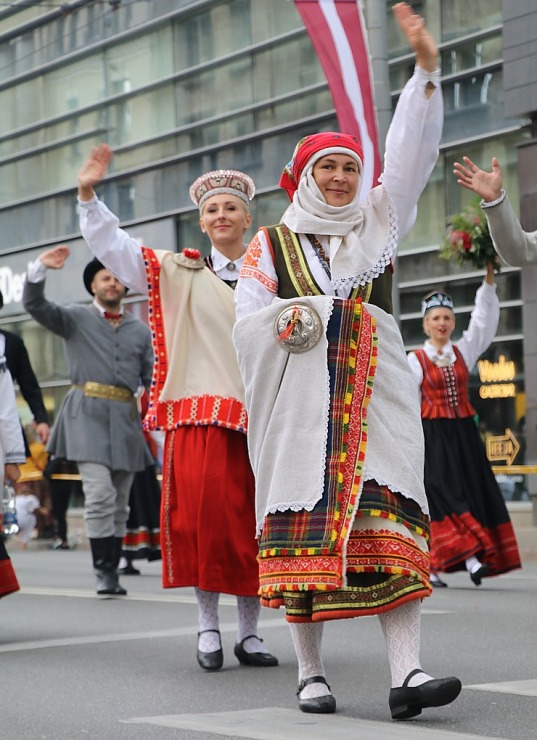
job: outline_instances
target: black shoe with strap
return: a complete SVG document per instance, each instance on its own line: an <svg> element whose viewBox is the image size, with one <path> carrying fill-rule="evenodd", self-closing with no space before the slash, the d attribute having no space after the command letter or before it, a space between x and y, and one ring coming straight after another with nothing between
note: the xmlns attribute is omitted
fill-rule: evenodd
<svg viewBox="0 0 537 740"><path fill-rule="evenodd" d="M249 635L243 639L240 643L236 643L234 649L234 653L241 665L244 665L260 667L270 667L278 665L278 659L270 653L258 652L248 653L244 648L244 643L251 638L255 638L262 642L264 641L255 635Z"/></svg>
<svg viewBox="0 0 537 740"><path fill-rule="evenodd" d="M199 636L210 631L218 634L220 641L220 648L215 651L209 652L202 652L198 647L197 652L197 659L201 668L208 671L215 671L221 669L223 665L223 651L221 645L221 638L220 631L218 630L209 629L198 632L198 645L199 647Z"/></svg>
<svg viewBox="0 0 537 740"><path fill-rule="evenodd" d="M408 687L409 680L418 673L423 673L422 669L415 669L408 674L401 688L391 688L389 696L389 705L393 719L401 720L410 718L419 715L424 708L445 706L455 700L460 693L462 686L460 680L455 677L450 677L438 679L432 679L414 687Z"/></svg>
<svg viewBox="0 0 537 740"><path fill-rule="evenodd" d="M321 713L319 714L334 713L336 710L336 702L335 697L331 694L317 697L307 698L300 698L301 691L307 686L314 683L321 683L326 685L330 691L330 688L324 676L317 675L303 680L299 684L297 693L300 711L307 713Z"/></svg>
<svg viewBox="0 0 537 740"><path fill-rule="evenodd" d="M488 576L490 573L490 566L486 563L480 565L479 569L474 572L470 573L470 577L475 586L480 586L483 578Z"/></svg>

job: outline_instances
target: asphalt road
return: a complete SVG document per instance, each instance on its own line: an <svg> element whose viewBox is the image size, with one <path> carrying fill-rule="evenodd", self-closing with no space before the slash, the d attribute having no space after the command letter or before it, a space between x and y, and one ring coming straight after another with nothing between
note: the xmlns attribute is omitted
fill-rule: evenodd
<svg viewBox="0 0 537 740"><path fill-rule="evenodd" d="M18 544L7 543L22 587L20 592L0 600L0 740L218 740L224 738L248 738L252 740L370 740L446 740L450 738L501 738L505 740L530 740L537 737L537 563L528 564L521 571L493 579L476 588L465 573L448 576L449 588L435 591L424 603L422 626L422 666L433 675L459 675L464 687L460 698L450 707L425 710L418 719L393 723L388 710L389 669L378 619L370 618L328 624L325 631L324 654L328 678L338 702L338 713L330 716L305 715L298 710L296 698L296 664L289 632L281 612L263 609L260 634L281 665L268 669L240 667L233 654L236 626L235 599L222 595L220 613L225 659L222 671L204 673L196 663L197 610L192 589L162 590L159 563L141 563L142 576L121 577L129 592L126 598L96 597L88 551L17 550Z"/></svg>

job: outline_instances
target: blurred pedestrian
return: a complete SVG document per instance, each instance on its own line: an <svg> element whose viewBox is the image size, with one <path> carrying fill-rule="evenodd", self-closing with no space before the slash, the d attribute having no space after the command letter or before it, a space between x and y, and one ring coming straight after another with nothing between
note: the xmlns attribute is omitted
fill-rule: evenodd
<svg viewBox="0 0 537 740"><path fill-rule="evenodd" d="M83 276L84 284L93 299L92 304L61 306L46 299L44 292L47 269L62 269L69 254L69 247L62 245L43 252L28 268L23 294L23 307L39 323L63 338L72 386L63 401L48 444L48 450L52 455L76 462L80 473L85 502L85 524L91 547L98 594L111 595L125 595L127 591L119 584L117 571L128 514L128 497L135 471L143 469L150 460L145 446L135 396L141 384L149 388L153 358L149 328L125 311L122 304L126 289L96 258L86 265Z"/></svg>
<svg viewBox="0 0 537 740"><path fill-rule="evenodd" d="M37 514L39 513L44 515L48 513L47 509L41 506L41 502L36 495L26 488L24 482L20 483L20 478L16 485L15 507L17 516L17 522L19 529L18 536L21 543L22 549L27 549L28 545L34 534L37 523Z"/></svg>
<svg viewBox="0 0 537 740"><path fill-rule="evenodd" d="M47 463L44 474L49 483L49 489L51 504L51 511L55 526L55 533L56 537L52 544L52 550L70 550L77 546L69 544L67 514L73 487L73 477L79 475L76 463L51 455Z"/></svg>

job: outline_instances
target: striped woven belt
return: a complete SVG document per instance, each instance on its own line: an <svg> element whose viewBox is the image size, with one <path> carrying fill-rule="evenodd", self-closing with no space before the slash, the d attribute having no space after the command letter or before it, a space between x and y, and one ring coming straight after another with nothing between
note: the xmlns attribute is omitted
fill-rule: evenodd
<svg viewBox="0 0 537 740"><path fill-rule="evenodd" d="M85 396L110 400L126 402L132 402L134 397L132 392L127 388L103 384L92 381L88 381L83 384L75 384L71 387L81 390Z"/></svg>

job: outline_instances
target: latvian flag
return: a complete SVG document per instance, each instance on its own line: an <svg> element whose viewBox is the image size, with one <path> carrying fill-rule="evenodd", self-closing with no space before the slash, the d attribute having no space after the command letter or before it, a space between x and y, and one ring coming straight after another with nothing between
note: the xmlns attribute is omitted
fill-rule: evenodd
<svg viewBox="0 0 537 740"><path fill-rule="evenodd" d="M363 14L357 0L295 0L295 4L303 20L315 50L325 73L334 103L340 132L358 136L364 152L364 170L361 193L363 198L377 183L381 172L381 157L379 151L377 126L373 95L373 86Z"/></svg>

